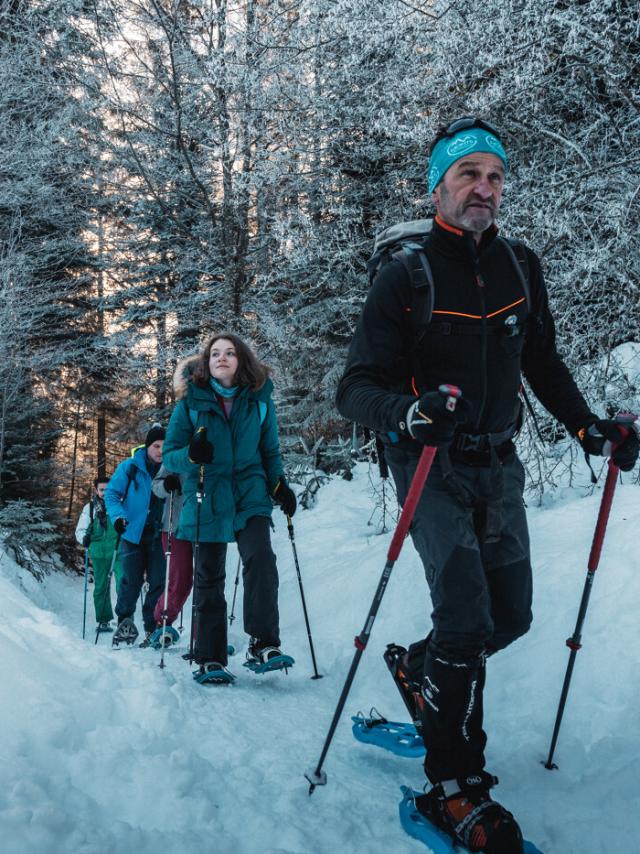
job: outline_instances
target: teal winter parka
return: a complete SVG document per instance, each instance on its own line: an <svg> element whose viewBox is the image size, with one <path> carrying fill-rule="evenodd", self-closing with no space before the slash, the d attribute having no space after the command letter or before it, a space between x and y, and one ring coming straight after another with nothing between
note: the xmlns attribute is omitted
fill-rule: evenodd
<svg viewBox="0 0 640 854"><path fill-rule="evenodd" d="M196 493L200 467L189 460L189 444L196 431L204 426L208 440L213 444L213 463L204 466L204 492L200 520L200 542L233 542L237 532L245 527L248 520L254 516L270 517L273 509L271 496L278 481L284 474L280 451L275 409L271 396L273 385L270 379L256 392L248 387L241 388L235 397L229 418L225 414L223 408L211 387L201 388L189 380L184 397L177 403L170 420L163 449L163 463L169 471L186 474L183 486L184 503L177 531L177 538L196 541L197 501ZM185 369L183 364L176 373Z"/></svg>

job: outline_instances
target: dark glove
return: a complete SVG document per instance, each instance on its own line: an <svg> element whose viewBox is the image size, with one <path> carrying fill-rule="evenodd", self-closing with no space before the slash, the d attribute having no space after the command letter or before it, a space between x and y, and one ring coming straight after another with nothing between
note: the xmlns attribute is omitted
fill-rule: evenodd
<svg viewBox="0 0 640 854"><path fill-rule="evenodd" d="M292 489L288 486L283 478L280 478L277 483L273 491L274 500L288 517L293 517L296 511L297 505L297 501L296 496Z"/></svg>
<svg viewBox="0 0 640 854"><path fill-rule="evenodd" d="M120 536L124 533L127 527L127 520L122 517L118 517L113 524L116 533Z"/></svg>
<svg viewBox="0 0 640 854"><path fill-rule="evenodd" d="M175 492L179 495L183 494L179 475L175 474L168 474L164 479L164 487L166 491L171 493Z"/></svg>
<svg viewBox="0 0 640 854"><path fill-rule="evenodd" d="M91 542L91 535L90 533L86 533L83 538L82 541L82 545L84 548L88 548Z"/></svg>
<svg viewBox="0 0 640 854"><path fill-rule="evenodd" d="M614 464L623 471L630 471L636 464L640 448L640 442L637 431L633 422L617 421L613 419L603 419L594 421L578 432L578 437L586 455L610 456Z"/></svg>
<svg viewBox="0 0 640 854"><path fill-rule="evenodd" d="M433 446L441 446L450 444L453 439L457 425L466 420L469 404L462 398L458 398L456 407L451 407L448 397L437 391L426 393L410 407L407 413L406 428L411 436L423 444Z"/></svg>
<svg viewBox="0 0 640 854"><path fill-rule="evenodd" d="M200 428L191 441L189 445L189 461L200 465L213 463L213 445L207 439L205 428Z"/></svg>

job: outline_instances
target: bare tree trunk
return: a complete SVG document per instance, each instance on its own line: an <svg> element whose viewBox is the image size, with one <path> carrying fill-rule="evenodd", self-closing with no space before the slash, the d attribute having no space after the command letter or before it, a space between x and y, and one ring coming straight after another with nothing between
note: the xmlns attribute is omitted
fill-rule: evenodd
<svg viewBox="0 0 640 854"><path fill-rule="evenodd" d="M80 401L78 403L75 422L73 451L72 456L72 465L71 480L69 500L66 517L70 521L72 512L74 496L77 465L77 459L78 439L80 416Z"/></svg>

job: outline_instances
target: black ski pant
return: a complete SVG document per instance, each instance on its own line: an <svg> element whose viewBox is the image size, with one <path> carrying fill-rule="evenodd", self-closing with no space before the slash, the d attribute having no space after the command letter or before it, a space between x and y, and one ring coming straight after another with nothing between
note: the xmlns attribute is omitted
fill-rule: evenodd
<svg viewBox="0 0 640 854"><path fill-rule="evenodd" d="M119 622L126 618L133 618L138 600L145 578L149 586L143 602L142 613L145 633L156 629L154 614L155 605L164 588L165 571L165 559L160 535L155 535L149 530L145 529L140 542L135 544L122 539L120 545L122 568L122 579L119 586L115 611Z"/></svg>
<svg viewBox="0 0 640 854"><path fill-rule="evenodd" d="M420 685L423 702L423 736L427 750L424 769L431 782L462 778L479 773L484 768L486 736L483 727L483 694L486 656L503 648L528 631L531 621L532 578L527 524L523 500L524 470L514 451L502 461L503 489L500 538L495 542L485 542L486 507L492 493L490 467L453 463L456 489L444 478L440 460L436 457L415 513L410 532L424 566L432 602L432 629L426 638L409 647L409 671L414 681ZM393 447L385 453L397 487L399 500L403 504L417 464L417 455Z"/></svg>
<svg viewBox="0 0 640 854"><path fill-rule="evenodd" d="M245 528L238 532L236 536L239 551L243 566L243 582L244 586L243 609L244 631L267 645L279 646L278 575L275 555L271 547L269 526L271 519L261 516L256 516L249 519ZM227 665L227 608L225 596L225 569L227 544L201 542L200 546L199 565L197 569L195 597L196 610L195 645L195 659L196 663L216 662Z"/></svg>

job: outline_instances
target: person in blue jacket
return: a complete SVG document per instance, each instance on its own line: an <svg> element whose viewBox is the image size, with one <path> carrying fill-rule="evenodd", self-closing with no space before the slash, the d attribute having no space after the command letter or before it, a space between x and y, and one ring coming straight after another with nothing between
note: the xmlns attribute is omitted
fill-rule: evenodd
<svg viewBox="0 0 640 854"><path fill-rule="evenodd" d="M144 447L138 448L130 458L121 462L114 472L105 492L105 501L108 514L121 541L122 580L119 587L115 610L118 620L118 627L113 637L114 646L123 641L130 644L136 640L138 631L133 620L137 601L146 577L148 587L142 611L145 632L148 639L156 627L154 608L164 586L164 556L161 538L163 502L151 492L152 481L160 469L165 431L160 424L154 424L147 434Z"/></svg>
<svg viewBox="0 0 640 854"><path fill-rule="evenodd" d="M270 521L274 500L289 517L296 512L296 496L285 482L269 368L258 360L247 344L235 334L226 332L211 336L199 355L183 361L177 368L174 383L178 401L169 422L162 460L168 470L185 474L183 489L184 502L176 537L194 542L199 531L199 555L194 596L196 615L194 638L195 660L201 668L193 674L198 682L232 682L234 677L227 669L227 612L225 596L225 561L228 542L237 542L243 565L244 596L243 601L244 627L250 638L247 661L251 669L271 670L294 662L280 651L277 566L270 539ZM201 470L204 476L204 497L198 512L197 490Z"/></svg>

